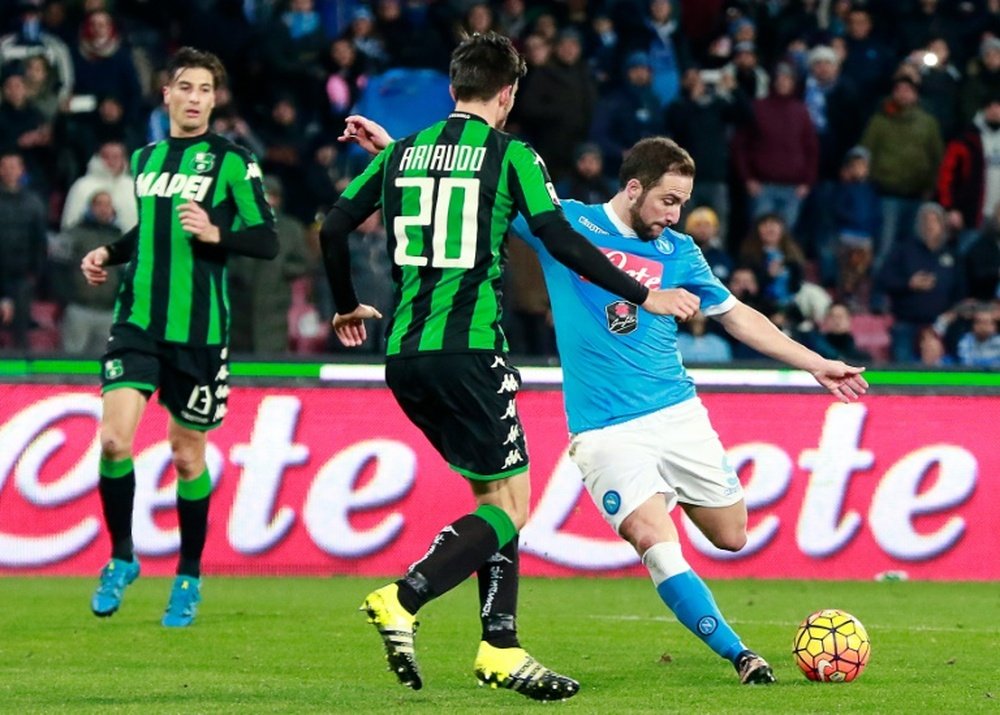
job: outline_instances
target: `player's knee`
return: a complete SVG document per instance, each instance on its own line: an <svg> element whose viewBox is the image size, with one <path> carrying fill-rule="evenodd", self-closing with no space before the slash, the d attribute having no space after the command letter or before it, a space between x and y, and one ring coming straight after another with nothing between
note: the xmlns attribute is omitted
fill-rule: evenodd
<svg viewBox="0 0 1000 715"><path fill-rule="evenodd" d="M99 437L102 457L109 460L117 461L128 458L131 454L132 450L132 437L123 432L107 425L105 425L101 428Z"/></svg>
<svg viewBox="0 0 1000 715"><path fill-rule="evenodd" d="M196 449L185 447L178 447L174 449L172 457L174 468L181 479L191 479L200 475L205 468L204 456Z"/></svg>
<svg viewBox="0 0 1000 715"><path fill-rule="evenodd" d="M745 530L742 529L726 530L724 532L709 535L710 540L716 548L726 551L737 552L741 550L747 543L747 535Z"/></svg>

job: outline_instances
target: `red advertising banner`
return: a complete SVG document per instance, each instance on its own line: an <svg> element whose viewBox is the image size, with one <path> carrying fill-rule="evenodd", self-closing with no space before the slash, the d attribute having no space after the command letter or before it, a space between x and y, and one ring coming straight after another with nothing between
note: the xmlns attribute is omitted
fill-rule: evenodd
<svg viewBox="0 0 1000 715"><path fill-rule="evenodd" d="M749 511L749 544L738 554L718 552L677 512L688 561L705 577L868 579L884 571L904 571L913 579L1000 580L1000 450L996 439L1000 397L869 395L860 404L842 405L823 395L716 393L701 396L744 484ZM439 527L471 509L469 491L404 417L385 388L238 388L232 393L224 426L210 433L209 470L215 483L204 569L210 573L337 574L398 575L421 555ZM97 491L99 396L94 388L52 385L0 384L0 573L96 574L108 554ZM531 450L534 513L522 533L523 572L530 575L644 575L633 551L600 519L565 452L568 442L559 391L525 391L518 399ZM167 414L158 404L150 404L134 446L137 482L133 537L146 574L172 574L178 545L174 479L166 436Z"/></svg>

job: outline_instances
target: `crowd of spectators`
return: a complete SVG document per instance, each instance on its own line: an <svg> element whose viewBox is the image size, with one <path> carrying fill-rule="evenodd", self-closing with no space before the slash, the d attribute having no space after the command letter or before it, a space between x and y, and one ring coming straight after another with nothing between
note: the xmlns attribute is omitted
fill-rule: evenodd
<svg viewBox="0 0 1000 715"><path fill-rule="evenodd" d="M232 262L235 350L268 354L335 350L325 328L332 309L318 261L317 222L367 160L335 141L351 109L393 106L384 123L436 105L451 50L464 33L494 29L513 38L529 63L507 129L529 141L542 155L562 197L600 203L615 193L617 169L630 146L645 136L668 134L690 151L698 167L694 193L679 229L694 236L719 280L790 333L829 358L1000 368L1000 0L686 0L170 0L7 0L0 10L0 348L98 355L112 315L115 289L89 289L76 275L80 255L119 236L137 222L127 158L134 149L169 133L161 97L166 59L180 46L191 45L219 54L231 76L218 95L211 129L253 150L263 165L269 199L277 213L282 252L275 263ZM533 255L511 242L505 318L513 351L546 359L555 354L547 297ZM359 290L384 313L391 301L384 229L374 216L352 237L352 258L367 277ZM717 334L712 320L683 327L682 349L690 362L759 359ZM382 349L377 328L370 351Z"/></svg>

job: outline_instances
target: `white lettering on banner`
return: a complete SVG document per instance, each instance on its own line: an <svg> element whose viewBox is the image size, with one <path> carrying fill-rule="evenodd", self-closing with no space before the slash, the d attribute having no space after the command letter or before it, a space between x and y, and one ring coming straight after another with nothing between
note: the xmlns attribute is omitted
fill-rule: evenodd
<svg viewBox="0 0 1000 715"><path fill-rule="evenodd" d="M840 515L853 470L868 469L874 464L874 454L869 450L859 450L858 446L868 407L861 404L835 404L828 408L818 448L803 451L799 459L799 466L812 471L799 515L796 537L800 551L812 557L821 557L836 553L852 539L862 523L862 516L853 510Z"/></svg>
<svg viewBox="0 0 1000 715"><path fill-rule="evenodd" d="M14 484L29 503L39 506L53 507L71 502L94 488L98 481L97 464L98 445L93 441L79 461L68 471L53 481L41 482L40 475L45 462L66 440L65 433L52 425L65 418L75 416L92 417L97 422L101 413L101 399L95 395L70 393L41 400L12 417L0 430L0 491L11 472L15 472ZM69 557L88 546L100 531L100 521L91 515L61 532L32 536L8 534L0 531L0 567L36 567L58 562Z"/></svg>
<svg viewBox="0 0 1000 715"><path fill-rule="evenodd" d="M934 445L919 449L897 462L885 475L874 493L869 513L869 523L875 540L886 552L899 559L922 560L942 554L953 546L965 531L965 520L954 515L931 534L922 534L913 529L912 516L938 512L962 504L973 494L977 479L977 464L973 455L963 448L949 445ZM925 477L935 465L940 466L934 486L919 492Z"/></svg>
<svg viewBox="0 0 1000 715"><path fill-rule="evenodd" d="M308 461L310 453L308 446L293 442L302 403L294 396L267 396L261 401L251 433L249 444L236 444L231 448L230 459L235 464L244 468L235 492L227 529L228 541L237 552L250 555L263 552L278 544L293 524L296 515L292 508L283 506L275 512L274 507L286 467L302 465Z"/></svg>
<svg viewBox="0 0 1000 715"><path fill-rule="evenodd" d="M164 441L150 446L134 458L136 484L133 517L133 540L137 555L162 556L176 553L180 544L178 528L162 529L154 520L155 512L162 510L176 510L177 488L172 465L172 457L169 443ZM214 489L222 472L223 458L217 447L208 442L206 453L206 460L210 478ZM173 478L160 486L161 478L168 470Z"/></svg>
<svg viewBox="0 0 1000 715"><path fill-rule="evenodd" d="M995 504L977 482L997 472L997 452L970 426L951 424L966 406L946 397L940 423L914 423L911 432L894 429L902 409L884 397L862 405L835 405L787 435L777 433L771 441L739 442L727 452L729 463L743 476L745 497L751 514L747 546L737 554L716 550L687 519L682 522L692 544L689 555L707 569L747 564L749 570L781 577L830 564L859 579L905 560L920 577L980 578L969 565L988 544ZM306 407L328 400L310 391L247 388L240 396L239 417L213 435L206 455L213 484L231 469L212 509L220 529L212 529L210 560L260 554L292 568L325 569L333 558L354 561L332 567L366 574L413 557L410 537L425 527L420 515L429 507L451 508L462 500L432 474L416 488L416 472L444 471L427 447L373 417L343 425L339 444L328 444L329 430L305 419ZM10 405L0 423L0 572L32 567L66 574L89 568L104 549L97 484L99 397L88 391L48 386L0 386ZM537 573L567 568L590 572L631 567L639 562L633 551L592 513L576 466L562 453L551 474L535 474L544 489L521 539ZM138 477L133 534L139 555L171 556L177 553L178 530L163 528L160 510L174 511L176 497L170 451L159 430L138 440L148 446L135 457ZM558 396L543 401L532 395L530 420L546 413L561 423L548 434L563 436ZM388 393L372 393L364 401L389 404ZM876 462L868 445L891 456ZM151 559L151 573L170 566ZM294 485L284 479L290 467L296 467ZM557 445L538 461L552 463ZM984 567L982 573L994 578L998 571ZM732 397L734 409L746 397ZM779 567L772 562L784 559L791 565Z"/></svg>
<svg viewBox="0 0 1000 715"><path fill-rule="evenodd" d="M639 559L631 545L621 539L608 529L606 539L598 539L564 532L560 529L575 508L584 489L580 472L565 452L556 466L530 519L521 531L520 542L521 551L564 566L591 571L624 568L638 563Z"/></svg>
<svg viewBox="0 0 1000 715"><path fill-rule="evenodd" d="M758 510L777 502L787 492L792 476L792 461L784 451L771 444L754 442L736 446L727 451L727 458L737 473L747 464L752 465L752 471L744 487L744 496L748 511ZM755 526L747 529L747 544L738 552L731 552L718 549L701 532L685 514L682 520L686 533L693 547L704 555L721 560L734 560L748 557L766 547L774 538L780 525L780 519L775 515L769 514L761 518Z"/></svg>
<svg viewBox="0 0 1000 715"><path fill-rule="evenodd" d="M377 508L392 503L407 494L415 483L416 457L412 449L403 442L385 439L363 441L344 449L318 470L306 497L303 509L303 521L313 542L328 554L350 558L360 558L384 548L397 537L404 524L404 515L395 511L389 514L376 525L364 531L355 529L349 519L351 512ZM374 462L374 472L370 480L362 487L354 489L358 478L369 462Z"/></svg>

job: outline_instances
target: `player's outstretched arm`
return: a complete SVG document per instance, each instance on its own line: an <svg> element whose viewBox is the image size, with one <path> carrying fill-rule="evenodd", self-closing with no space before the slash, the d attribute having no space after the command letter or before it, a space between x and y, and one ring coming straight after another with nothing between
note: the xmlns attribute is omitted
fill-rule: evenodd
<svg viewBox="0 0 1000 715"><path fill-rule="evenodd" d="M354 310L347 314L335 314L331 324L338 338L345 347L357 347L363 344L367 337L364 319L381 319L382 315L378 310L371 306L360 303Z"/></svg>
<svg viewBox="0 0 1000 715"><path fill-rule="evenodd" d="M370 154L376 154L386 148L393 140L386 130L378 123L361 115L349 115L345 121L345 130L338 140L342 142L356 143Z"/></svg>
<svg viewBox="0 0 1000 715"><path fill-rule="evenodd" d="M794 367L810 372L819 384L844 403L858 399L867 392L868 384L862 375L866 368L847 365L840 361L826 359L785 335L761 313L737 300L736 306L718 318L729 334L759 352Z"/></svg>

